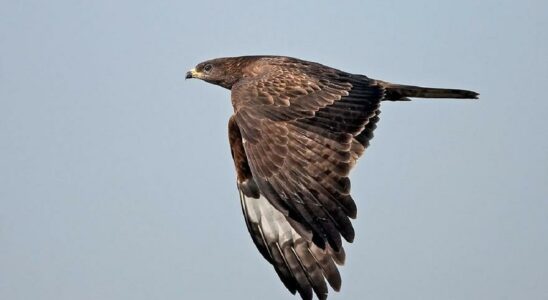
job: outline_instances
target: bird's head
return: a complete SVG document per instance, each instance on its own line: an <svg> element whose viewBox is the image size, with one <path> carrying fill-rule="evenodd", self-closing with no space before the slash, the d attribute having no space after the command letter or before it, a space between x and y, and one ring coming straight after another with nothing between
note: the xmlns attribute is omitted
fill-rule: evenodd
<svg viewBox="0 0 548 300"><path fill-rule="evenodd" d="M243 70L243 61L239 58L227 57L229 58L219 58L205 61L200 63L194 68L186 73L186 79L194 78L203 80L209 83L221 86L230 89L234 83L241 79Z"/></svg>

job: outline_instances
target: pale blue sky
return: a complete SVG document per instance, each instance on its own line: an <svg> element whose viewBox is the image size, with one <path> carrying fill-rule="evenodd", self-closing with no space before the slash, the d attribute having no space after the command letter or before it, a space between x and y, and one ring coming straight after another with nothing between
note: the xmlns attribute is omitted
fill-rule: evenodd
<svg viewBox="0 0 548 300"><path fill-rule="evenodd" d="M281 54L316 61L351 72L400 83L472 89L481 93L481 101L420 101L384 104L375 140L352 174L354 196L359 207L355 243L346 246L349 259L342 269L343 292L331 294L330 299L548 299L548 108L548 6L546 1L278 1L268 4L251 1L2 1L0 12L0 299L18 300L211 299L293 299L252 244L241 215L225 127L232 110L228 91L201 82L184 80L185 72L199 62L213 57L252 54Z"/></svg>

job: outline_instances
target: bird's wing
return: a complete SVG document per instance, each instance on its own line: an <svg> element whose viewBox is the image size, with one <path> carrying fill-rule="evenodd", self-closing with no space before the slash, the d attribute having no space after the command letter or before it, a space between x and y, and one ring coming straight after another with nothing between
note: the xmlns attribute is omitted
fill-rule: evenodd
<svg viewBox="0 0 548 300"><path fill-rule="evenodd" d="M309 236L303 236L296 231L297 223L291 224L290 220L273 206L259 191L252 177L243 146L240 130L233 117L229 120L229 138L233 157L237 173L237 180L242 209L246 225L254 243L267 261L272 264L276 272L288 290L294 294L298 291L303 299L312 299L313 292L321 299L326 299L328 291L326 280L333 289L339 291L341 284L341 278L336 264L344 264L345 254L342 248L338 251L334 251L328 244L323 250L313 243Z"/></svg>
<svg viewBox="0 0 548 300"><path fill-rule="evenodd" d="M348 242L354 239L354 231L349 218L356 217L356 206L350 194L350 184L348 173L365 147L377 120L379 104L385 90L375 81L363 76L349 74L319 65L293 62L287 63L273 63L261 67L255 76L247 77L232 87L232 100L235 111L235 120L240 129L244 147L251 174L262 195L282 214L301 225L297 230L301 235L309 235L317 246L324 249L327 242L336 252L342 247L341 234Z"/></svg>
<svg viewBox="0 0 548 300"><path fill-rule="evenodd" d="M245 220L254 242L262 254L274 267L285 286L292 292L298 291L303 299L311 299L313 290L321 300L327 296L326 280L337 291L340 287L340 275L335 265L344 263L341 235L350 243L354 237L354 230L349 218L356 218L356 206L350 194L349 172L366 148L378 121L379 105L385 90L374 81L364 76L352 75L331 69L320 70L317 65L296 67L291 69L286 66L267 66L268 71L240 82L232 88L232 97L235 113L229 125L232 151L238 174L238 183Z"/></svg>

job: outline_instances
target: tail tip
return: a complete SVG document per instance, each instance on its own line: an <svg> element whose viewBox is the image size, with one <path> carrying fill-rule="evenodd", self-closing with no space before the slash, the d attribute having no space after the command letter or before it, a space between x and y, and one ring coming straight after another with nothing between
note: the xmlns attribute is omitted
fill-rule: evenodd
<svg viewBox="0 0 548 300"><path fill-rule="evenodd" d="M476 92L468 90L455 90L458 92L455 94L460 94L460 97L457 98L472 99L479 99L479 96L480 94Z"/></svg>

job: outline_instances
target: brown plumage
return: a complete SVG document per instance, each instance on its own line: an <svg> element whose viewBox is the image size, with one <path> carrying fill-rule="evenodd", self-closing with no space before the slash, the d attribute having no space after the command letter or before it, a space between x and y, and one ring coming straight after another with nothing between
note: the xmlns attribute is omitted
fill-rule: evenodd
<svg viewBox="0 0 548 300"><path fill-rule="evenodd" d="M187 73L187 78L197 78L230 89L234 113L229 122L229 139L236 170L242 208L248 229L255 244L265 259L271 263L285 286L293 293L298 292L303 299L312 299L314 292L319 299L327 299L327 282L335 290L340 290L341 278L336 265L343 265L345 256L341 241L353 242L354 230L350 221L357 214L356 205L350 194L349 172L368 145L379 118L381 100L406 101L411 97L434 98L477 98L477 93L464 90L428 88L395 84L345 72L319 64L288 57L272 56L245 56L209 60L201 63Z"/></svg>

